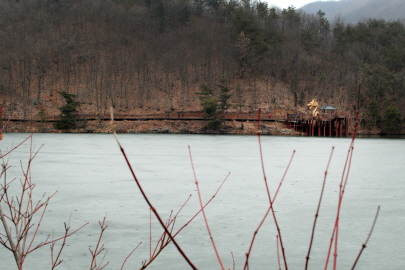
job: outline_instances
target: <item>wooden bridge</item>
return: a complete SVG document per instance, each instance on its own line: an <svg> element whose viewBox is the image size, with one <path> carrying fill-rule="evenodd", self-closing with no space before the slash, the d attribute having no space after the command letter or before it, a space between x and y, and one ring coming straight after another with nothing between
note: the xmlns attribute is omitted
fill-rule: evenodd
<svg viewBox="0 0 405 270"><path fill-rule="evenodd" d="M350 129L350 122L353 118L352 114L348 111L330 111L332 112L320 113L318 118L314 118L309 114L301 113L297 113L278 115L274 115L270 113L264 113L260 115L260 122L279 122L284 124L288 128L304 133L309 136L320 136L341 137L348 136ZM193 112L187 112L179 111L177 112L167 112L160 114L137 116L122 115L118 114L115 117L117 121L124 120L205 120L204 117L203 112L199 111ZM226 113L221 116L228 121L258 121L259 117L257 112L253 113L239 113Z"/></svg>
<svg viewBox="0 0 405 270"><path fill-rule="evenodd" d="M137 121L160 120L183 120L187 121L194 120L205 120L203 111L174 111L172 112L167 112L147 114L127 114L118 112L114 113L114 121ZM244 113L240 113L225 113L220 116L227 121L258 121L258 112ZM77 121L91 121L96 120L107 121L111 118L109 113L101 114L78 114ZM25 116L16 114L13 114L11 118L4 116L2 120L4 121L21 122L26 122L30 121L39 122L41 121L40 117L36 115ZM286 119L285 115L280 115L274 116L262 115L260 121L275 121L284 122ZM45 122L54 122L60 119L58 115L51 115L46 118Z"/></svg>
<svg viewBox="0 0 405 270"><path fill-rule="evenodd" d="M336 136L340 137L348 135L349 131L351 116L350 112L340 111L336 111L329 113L321 113L316 120L311 115L303 113L281 114L262 113L260 116L260 122L278 122L282 123L287 127L306 134L309 136ZM205 120L204 115L202 111L167 111L162 113L144 114L135 115L133 114L117 113L113 116L115 121L138 121L161 120L181 120L185 121L196 120ZM227 121L258 121L259 117L257 112L247 113L242 112L238 113L226 113L221 116ZM106 121L110 120L110 114L105 114L93 115L79 114L78 121ZM7 119L3 114L3 121L9 120L15 122L28 122L30 121L39 122L43 121L36 115L22 117L14 114L11 119ZM60 116L49 116L44 122L53 122L58 120Z"/></svg>

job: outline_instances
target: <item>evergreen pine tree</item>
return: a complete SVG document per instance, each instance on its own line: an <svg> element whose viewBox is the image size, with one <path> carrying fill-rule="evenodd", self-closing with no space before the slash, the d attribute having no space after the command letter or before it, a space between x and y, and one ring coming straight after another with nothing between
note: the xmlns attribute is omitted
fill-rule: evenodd
<svg viewBox="0 0 405 270"><path fill-rule="evenodd" d="M60 119L54 123L54 127L57 129L64 130L68 130L76 127L77 113L78 113L77 109L80 105L80 103L76 101L74 101L74 97L76 97L76 95L67 93L63 91L62 92L58 92L66 101L66 105L63 106L58 108L61 112L60 115Z"/></svg>

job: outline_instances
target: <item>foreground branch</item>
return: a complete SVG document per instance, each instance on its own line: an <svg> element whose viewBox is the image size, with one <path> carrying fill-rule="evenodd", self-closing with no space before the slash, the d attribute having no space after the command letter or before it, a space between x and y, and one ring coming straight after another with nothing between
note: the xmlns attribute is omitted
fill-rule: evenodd
<svg viewBox="0 0 405 270"><path fill-rule="evenodd" d="M362 253L367 246L367 244L370 238L373 231L379 214L380 208L380 206L378 206L377 209L377 211L374 218L370 231L366 240L362 246L362 247L351 269L354 270L357 263Z"/></svg>
<svg viewBox="0 0 405 270"><path fill-rule="evenodd" d="M113 128L113 133L117 143L131 173L138 187L138 188L146 202L150 208L153 212L155 216L158 220L160 224L167 234L180 253L190 266L193 269L197 269L194 265L186 255L172 235L168 228L167 228L159 214L148 198L141 185L135 173L123 147L122 146L119 141L113 125L114 123L112 107L111 110L111 120Z"/></svg>

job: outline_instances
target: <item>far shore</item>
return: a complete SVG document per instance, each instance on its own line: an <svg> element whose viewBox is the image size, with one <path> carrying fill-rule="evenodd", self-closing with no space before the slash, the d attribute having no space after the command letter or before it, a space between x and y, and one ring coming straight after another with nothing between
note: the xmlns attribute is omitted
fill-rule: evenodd
<svg viewBox="0 0 405 270"><path fill-rule="evenodd" d="M163 120L138 120L136 121L116 121L114 124L117 133L139 133L162 134L214 134L237 135L255 135L259 132L263 135L300 136L306 136L306 134L285 127L281 122L261 122L259 131L256 121L246 121L242 122L236 121L226 121L222 130L210 130L206 129L206 121L196 120L183 121ZM111 122L106 120L103 121L93 120L85 123L79 122L77 128L64 131L55 129L52 123L42 123L34 121L20 122L8 122L2 133L112 133L112 129ZM383 137L380 130L360 130L357 135L359 137ZM348 137L352 136L351 132Z"/></svg>

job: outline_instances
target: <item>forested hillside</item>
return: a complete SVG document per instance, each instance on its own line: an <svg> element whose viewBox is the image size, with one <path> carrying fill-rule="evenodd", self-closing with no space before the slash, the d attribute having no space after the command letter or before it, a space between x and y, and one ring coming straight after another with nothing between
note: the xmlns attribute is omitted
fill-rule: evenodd
<svg viewBox="0 0 405 270"><path fill-rule="evenodd" d="M265 111L306 111L305 104L315 97L321 105L330 104L342 109L354 110L359 97L363 127L380 127L391 132L399 132L405 112L405 25L398 21L370 20L354 25L346 25L339 21L328 21L323 12L311 16L291 8L282 10L270 8L265 2L224 0L4 0L0 4L0 98L11 105L9 111L26 118L41 112L43 116L57 114L64 101L58 90L77 95L76 100L81 103L80 110L85 114L103 115L111 105L119 112L188 111L201 110L199 93L203 84L219 91L218 83L226 84L230 89L232 107L228 110L255 111L260 108Z"/></svg>

